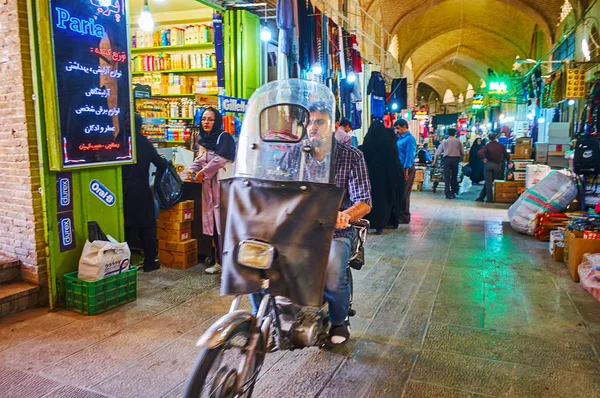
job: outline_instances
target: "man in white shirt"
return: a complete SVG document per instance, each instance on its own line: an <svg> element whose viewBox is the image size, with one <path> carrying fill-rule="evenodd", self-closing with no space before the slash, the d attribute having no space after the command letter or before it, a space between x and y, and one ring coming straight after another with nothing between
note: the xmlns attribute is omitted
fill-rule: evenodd
<svg viewBox="0 0 600 398"><path fill-rule="evenodd" d="M460 140L456 138L456 129L450 128L448 131L448 138L441 143L435 154L434 164L436 164L439 157L443 155L444 176L445 194L447 199L455 199L459 192L458 181L458 170L459 164L464 155L464 151L463 144Z"/></svg>
<svg viewBox="0 0 600 398"><path fill-rule="evenodd" d="M349 134L352 130L352 125L350 121L346 119L342 118L341 120L336 122L335 125L336 129L335 136L336 141L349 145L352 145L352 136Z"/></svg>

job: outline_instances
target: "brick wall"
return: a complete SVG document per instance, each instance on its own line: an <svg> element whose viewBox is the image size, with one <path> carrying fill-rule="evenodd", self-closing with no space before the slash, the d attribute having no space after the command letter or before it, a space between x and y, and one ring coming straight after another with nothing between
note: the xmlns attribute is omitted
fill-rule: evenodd
<svg viewBox="0 0 600 398"><path fill-rule="evenodd" d="M38 150L35 126L31 62L29 42L26 0L0 0L0 79L0 255L21 260L24 279L36 283L47 285L43 223L42 198L38 191L40 187L40 176Z"/></svg>

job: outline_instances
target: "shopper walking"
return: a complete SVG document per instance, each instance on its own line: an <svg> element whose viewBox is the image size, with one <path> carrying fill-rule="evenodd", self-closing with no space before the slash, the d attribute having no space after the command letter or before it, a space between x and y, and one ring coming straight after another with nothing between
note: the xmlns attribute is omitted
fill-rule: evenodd
<svg viewBox="0 0 600 398"><path fill-rule="evenodd" d="M403 119L399 119L394 123L394 128L398 136L397 143L400 165L400 183L396 191L397 196L390 220L393 227L395 222L398 224L407 224L411 222L410 205L410 197L415 176L415 169L414 165L416 153L416 141L409 129L408 122Z"/></svg>
<svg viewBox="0 0 600 398"><path fill-rule="evenodd" d="M435 165L440 156L443 156L445 193L446 199L455 199L459 192L458 181L458 170L459 164L464 155L464 150L462 142L456 138L456 129L450 128L448 131L448 138L441 143L436 152L434 163Z"/></svg>
<svg viewBox="0 0 600 398"><path fill-rule="evenodd" d="M393 130L385 128L383 124L380 120L375 120L371 125L365 138L362 147L368 170L371 184L372 210L366 217L371 222L371 227L376 230L376 234L380 235L390 218L396 194L397 187L400 183L400 165L396 143L396 137Z"/></svg>
<svg viewBox="0 0 600 398"><path fill-rule="evenodd" d="M496 134L492 133L488 134L489 143L479 150L478 154L485 164L484 168L485 180L485 185L476 201L484 201L487 195L487 203L494 203L494 196L493 187L494 181L500 177L504 162L510 160L510 156L505 145L499 143L497 140Z"/></svg>
<svg viewBox="0 0 600 398"><path fill-rule="evenodd" d="M472 171L470 178L473 184L477 185L485 179L484 174L484 164L483 160L479 157L478 153L483 147L482 141L481 137L477 137L474 141L470 149L469 156L469 165Z"/></svg>
<svg viewBox="0 0 600 398"><path fill-rule="evenodd" d="M235 158L235 142L229 133L222 131L222 117L218 110L210 107L203 112L199 129L198 146L198 154L188 172L193 181L202 184L202 218L203 234L214 237L216 264L204 271L209 274L219 273L221 269L221 249L220 238L221 232L219 204L220 200L220 188L218 178L218 171L229 162L233 162Z"/></svg>
<svg viewBox="0 0 600 398"><path fill-rule="evenodd" d="M418 157L419 164L430 164L432 159L429 150L428 146L429 147L428 143L424 143L422 147L418 152L417 158Z"/></svg>
<svg viewBox="0 0 600 398"><path fill-rule="evenodd" d="M343 118L335 123L336 128L335 137L336 141L349 145L352 145L352 136L349 134L352 130L352 125L350 121Z"/></svg>
<svg viewBox="0 0 600 398"><path fill-rule="evenodd" d="M137 247L140 242L144 253L143 272L149 272L159 269L160 265L156 262L157 250L156 225L156 211L154 199L149 180L149 168L151 163L155 165L158 170L167 166L167 160L159 155L154 147L145 136L141 134L142 119L140 115L135 113L135 127L137 163L121 167L124 204L125 238L130 247Z"/></svg>

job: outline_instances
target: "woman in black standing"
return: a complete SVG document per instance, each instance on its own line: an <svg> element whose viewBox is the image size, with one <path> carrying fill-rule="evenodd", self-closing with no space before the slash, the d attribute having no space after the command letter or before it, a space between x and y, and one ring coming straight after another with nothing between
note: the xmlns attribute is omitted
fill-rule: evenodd
<svg viewBox="0 0 600 398"><path fill-rule="evenodd" d="M479 136L473 143L470 149L469 156L469 165L472 169L472 173L470 177L474 185L478 185L482 181L485 179L484 174L484 164L483 160L479 158L478 153L481 148L483 148L482 140Z"/></svg>
<svg viewBox="0 0 600 398"><path fill-rule="evenodd" d="M371 125L365 138L362 148L367 165L371 184L373 206L371 211L366 217L371 223L371 227L375 229L378 235L382 233L383 229L387 224L394 204L396 191L400 180L400 169L398 151L396 144L396 136L393 130L386 128L381 121L375 120Z"/></svg>
<svg viewBox="0 0 600 398"><path fill-rule="evenodd" d="M149 168L151 163L159 169L167 166L167 160L159 155L153 145L141 133L142 119L140 115L135 113L135 139L137 163L122 167L122 180L124 203L125 235L126 240L130 247L136 247L136 243L140 240L144 254L144 272L149 272L159 269L160 265L156 261L157 250L156 227L156 213L153 193L150 187Z"/></svg>

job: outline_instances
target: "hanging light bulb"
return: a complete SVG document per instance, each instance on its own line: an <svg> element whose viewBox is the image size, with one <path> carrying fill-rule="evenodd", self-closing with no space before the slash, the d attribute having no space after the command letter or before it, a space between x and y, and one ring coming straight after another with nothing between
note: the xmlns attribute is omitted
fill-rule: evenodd
<svg viewBox="0 0 600 398"><path fill-rule="evenodd" d="M148 0L145 0L141 13L138 20L138 25L142 30L147 31L152 31L154 28L154 22L150 9L148 5Z"/></svg>
<svg viewBox="0 0 600 398"><path fill-rule="evenodd" d="M538 123L543 124L541 123L545 123L545 118L541 117L538 119Z"/></svg>
<svg viewBox="0 0 600 398"><path fill-rule="evenodd" d="M346 79L348 83L352 83L356 81L356 74L353 72L352 72L348 74Z"/></svg>
<svg viewBox="0 0 600 398"><path fill-rule="evenodd" d="M573 106L575 104L575 100L572 99L568 101L568 105L571 106Z"/></svg>
<svg viewBox="0 0 600 398"><path fill-rule="evenodd" d="M391 108L393 110L397 110L398 108L398 104L396 103L392 103Z"/></svg>
<svg viewBox="0 0 600 398"><path fill-rule="evenodd" d="M267 42L271 40L272 36L270 29L266 26L263 25L260 32L260 37L262 41L266 41Z"/></svg>
<svg viewBox="0 0 600 398"><path fill-rule="evenodd" d="M318 62L314 64L312 69L313 73L313 74L317 75L321 75L323 73L323 69L321 65Z"/></svg>

